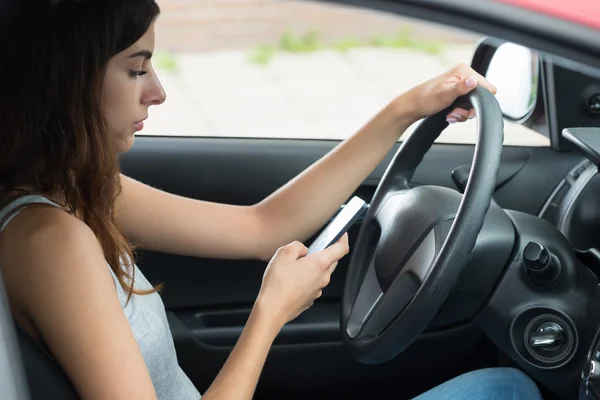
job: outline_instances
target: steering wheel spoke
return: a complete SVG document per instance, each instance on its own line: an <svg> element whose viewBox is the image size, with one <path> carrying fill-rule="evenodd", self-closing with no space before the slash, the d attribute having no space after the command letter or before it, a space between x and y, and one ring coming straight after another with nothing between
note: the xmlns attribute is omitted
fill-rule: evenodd
<svg viewBox="0 0 600 400"><path fill-rule="evenodd" d="M426 278L430 270L436 255L436 240L435 231L433 228L421 242L402 268L402 274L411 274L418 279L420 285Z"/></svg>
<svg viewBox="0 0 600 400"><path fill-rule="evenodd" d="M367 271L366 275L349 318L346 330L348 337L353 338L374 337L380 334L399 312L407 305L417 292L421 284L414 274L410 273L404 273L400 274L394 285L384 293L378 283L375 268L371 265Z"/></svg>
<svg viewBox="0 0 600 400"><path fill-rule="evenodd" d="M358 293L356 300L349 317L346 330L349 337L354 338L358 336L367 320L379 303L383 295L383 292L378 282L376 273L373 261L367 270Z"/></svg>
<svg viewBox="0 0 600 400"><path fill-rule="evenodd" d="M398 277L393 286L383 293L368 317L364 322L358 337L367 337L374 338L381 334L409 303L417 293L420 287L420 283L414 274L402 272Z"/></svg>
<svg viewBox="0 0 600 400"><path fill-rule="evenodd" d="M411 256L389 287L382 288L382 283L386 281L378 274L374 257L368 268L358 293L357 298L348 320L347 332L350 337L378 335L397 314L414 296L427 275L433 262L436 252L435 232L432 230L421 243Z"/></svg>

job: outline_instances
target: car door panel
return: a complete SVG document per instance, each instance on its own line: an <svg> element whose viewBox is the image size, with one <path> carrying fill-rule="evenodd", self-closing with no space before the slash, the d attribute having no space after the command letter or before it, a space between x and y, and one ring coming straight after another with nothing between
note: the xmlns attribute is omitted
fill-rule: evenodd
<svg viewBox="0 0 600 400"><path fill-rule="evenodd" d="M353 361L340 342L339 327L339 304L350 257L346 257L339 265L322 297L313 307L283 329L270 354L257 391L257 398L288 398L315 393L315 387L326 393L335 389L340 394L342 382L359 373L365 387L391 387L403 384L403 394L412 394L468 368L481 357L482 335L469 323L430 330L399 356L383 365L369 366ZM125 174L157 188L197 199L235 204L252 204L261 200L332 149L336 141L162 137L138 137L135 147L121 158L121 167ZM240 334L260 285L266 263L262 261L205 259L142 251L138 263L150 282L164 282L163 300L167 309L181 366L201 390L205 390L221 367ZM537 214L555 186L581 158L576 154L559 157L549 148L505 147L494 199L503 207ZM437 185L455 187L450 174L455 168L471 164L474 146L435 144L416 172L411 185ZM382 162L355 192L368 202L397 147L396 145ZM347 396L357 395L358 386L353 383L343 383ZM355 224L349 231L351 249L361 225Z"/></svg>
<svg viewBox="0 0 600 400"><path fill-rule="evenodd" d="M472 367L471 361L482 348L482 337L473 325L466 324L439 332L423 335L404 352L394 359L380 365L366 365L354 361L339 341L318 340L313 342L291 343L278 343L271 349L257 388L255 399L346 398L351 399L372 398L374 390L396 394L392 398L399 399L409 398L431 386L451 377L456 373ZM169 319L177 349L180 365L202 392L208 387L224 363L232 346L208 344L194 336L189 327L170 312Z"/></svg>

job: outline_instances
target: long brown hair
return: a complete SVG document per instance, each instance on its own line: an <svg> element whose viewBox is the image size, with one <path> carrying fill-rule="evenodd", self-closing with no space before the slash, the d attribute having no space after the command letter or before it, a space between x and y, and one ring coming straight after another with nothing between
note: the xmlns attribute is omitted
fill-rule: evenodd
<svg viewBox="0 0 600 400"><path fill-rule="evenodd" d="M7 195L17 187L33 187L35 192L59 195L65 208L88 225L96 235L108 263L129 295L153 293L156 289L144 291L133 288L134 274L132 248L117 221L115 213L115 201L121 190L119 164L115 141L109 131L101 109L101 92L106 66L112 57L129 47L142 37L159 14L159 8L154 0L46 0L45 6L24 1L20 16L11 18L10 29L4 31L0 69L0 200L6 200Z"/></svg>

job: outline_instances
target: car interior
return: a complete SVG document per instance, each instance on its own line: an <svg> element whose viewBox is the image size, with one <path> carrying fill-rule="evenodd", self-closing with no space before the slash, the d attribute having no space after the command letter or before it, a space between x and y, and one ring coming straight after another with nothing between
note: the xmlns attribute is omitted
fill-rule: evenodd
<svg viewBox="0 0 600 400"><path fill-rule="evenodd" d="M512 53L500 50L516 44L528 51L532 76L525 109L517 116L504 110L509 106L480 87L459 102L472 105L477 113L477 143L473 145L434 142L447 125L443 112L423 120L408 138L400 142L354 193L370 204L368 211L349 231L351 253L338 265L330 283L314 306L286 325L275 340L256 390L255 399L346 398L408 399L459 374L479 368L507 365L521 369L534 379L547 399L573 399L600 396L600 235L599 178L600 147L600 47L588 52L588 28L564 27L520 9L510 24L505 21L510 9L471 5L449 5L442 1L355 1L334 1L469 29L488 35L475 50L470 65L482 75L500 72ZM243 205L257 203L340 143L335 140L161 136L139 136L133 149L121 157L122 173L162 190L197 199ZM203 393L219 371L240 334L259 289L266 262L257 260L227 260L203 259L141 251L138 264L150 282L164 282L162 293L181 367ZM3 294L0 290L0 341L9 347L0 351L1 393L3 399L52 398L73 399L78 397L58 363L9 318ZM503 145L503 127L507 121L527 127L549 138L550 146Z"/></svg>

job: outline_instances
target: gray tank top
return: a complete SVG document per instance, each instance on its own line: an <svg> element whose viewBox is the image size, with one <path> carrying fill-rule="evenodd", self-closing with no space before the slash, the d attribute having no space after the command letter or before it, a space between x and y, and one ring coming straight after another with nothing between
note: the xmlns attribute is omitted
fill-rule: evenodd
<svg viewBox="0 0 600 400"><path fill-rule="evenodd" d="M113 278L121 305L138 344L150 374L157 396L158 400L198 400L201 396L197 389L179 366L171 333L168 322L164 305L159 294L155 293L147 295L133 295L127 304L127 293L119 283L115 274L106 264ZM36 195L30 195L21 197L9 204L0 211L0 221L9 215L0 228L1 233L8 224L22 209L18 208L34 204L47 204L57 207L61 207L45 197ZM141 289L152 289L151 285L135 264L135 287Z"/></svg>

